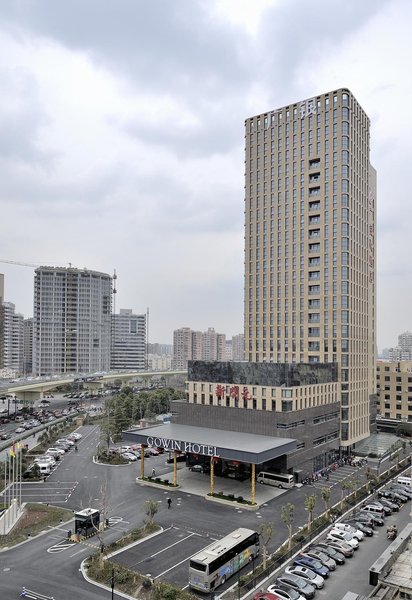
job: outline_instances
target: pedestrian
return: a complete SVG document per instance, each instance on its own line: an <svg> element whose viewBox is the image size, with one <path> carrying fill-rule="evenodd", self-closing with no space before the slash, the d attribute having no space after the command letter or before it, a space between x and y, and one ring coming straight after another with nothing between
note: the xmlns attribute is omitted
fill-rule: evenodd
<svg viewBox="0 0 412 600"><path fill-rule="evenodd" d="M169 498L167 498L168 509L172 508L171 507L172 500L169 496Z"/></svg>
<svg viewBox="0 0 412 600"><path fill-rule="evenodd" d="M152 477L155 477L156 476L156 472L154 468L152 470Z"/></svg>

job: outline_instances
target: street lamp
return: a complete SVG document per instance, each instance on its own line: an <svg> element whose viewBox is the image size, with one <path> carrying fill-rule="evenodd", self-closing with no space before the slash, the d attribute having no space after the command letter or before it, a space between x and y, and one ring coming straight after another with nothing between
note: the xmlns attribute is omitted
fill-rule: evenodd
<svg viewBox="0 0 412 600"><path fill-rule="evenodd" d="M111 580L111 600L114 600L114 584L115 578L114 567L112 567Z"/></svg>

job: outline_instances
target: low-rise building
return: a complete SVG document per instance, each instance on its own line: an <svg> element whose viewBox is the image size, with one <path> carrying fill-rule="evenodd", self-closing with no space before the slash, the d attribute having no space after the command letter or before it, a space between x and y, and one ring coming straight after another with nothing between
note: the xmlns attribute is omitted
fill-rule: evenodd
<svg viewBox="0 0 412 600"><path fill-rule="evenodd" d="M393 362L377 361L376 368L377 390L377 411L378 417L389 419L397 420L401 422L412 422L412 361L397 361Z"/></svg>

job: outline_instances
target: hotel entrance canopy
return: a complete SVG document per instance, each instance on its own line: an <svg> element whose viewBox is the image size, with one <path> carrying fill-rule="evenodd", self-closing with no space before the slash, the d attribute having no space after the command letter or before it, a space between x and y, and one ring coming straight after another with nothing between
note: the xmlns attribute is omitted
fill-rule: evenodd
<svg viewBox="0 0 412 600"><path fill-rule="evenodd" d="M169 423L163 425L145 428L132 429L123 432L124 441L162 448L167 451L174 451L190 453L212 457L219 457L226 460L234 460L258 465L295 450L297 443L295 439L274 437L247 433Z"/></svg>

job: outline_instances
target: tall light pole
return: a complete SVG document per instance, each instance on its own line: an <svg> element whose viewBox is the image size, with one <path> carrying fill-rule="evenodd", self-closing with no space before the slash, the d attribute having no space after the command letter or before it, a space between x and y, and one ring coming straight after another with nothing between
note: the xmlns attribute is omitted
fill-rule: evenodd
<svg viewBox="0 0 412 600"><path fill-rule="evenodd" d="M114 567L112 567L111 580L111 600L114 600L114 584L115 578Z"/></svg>

